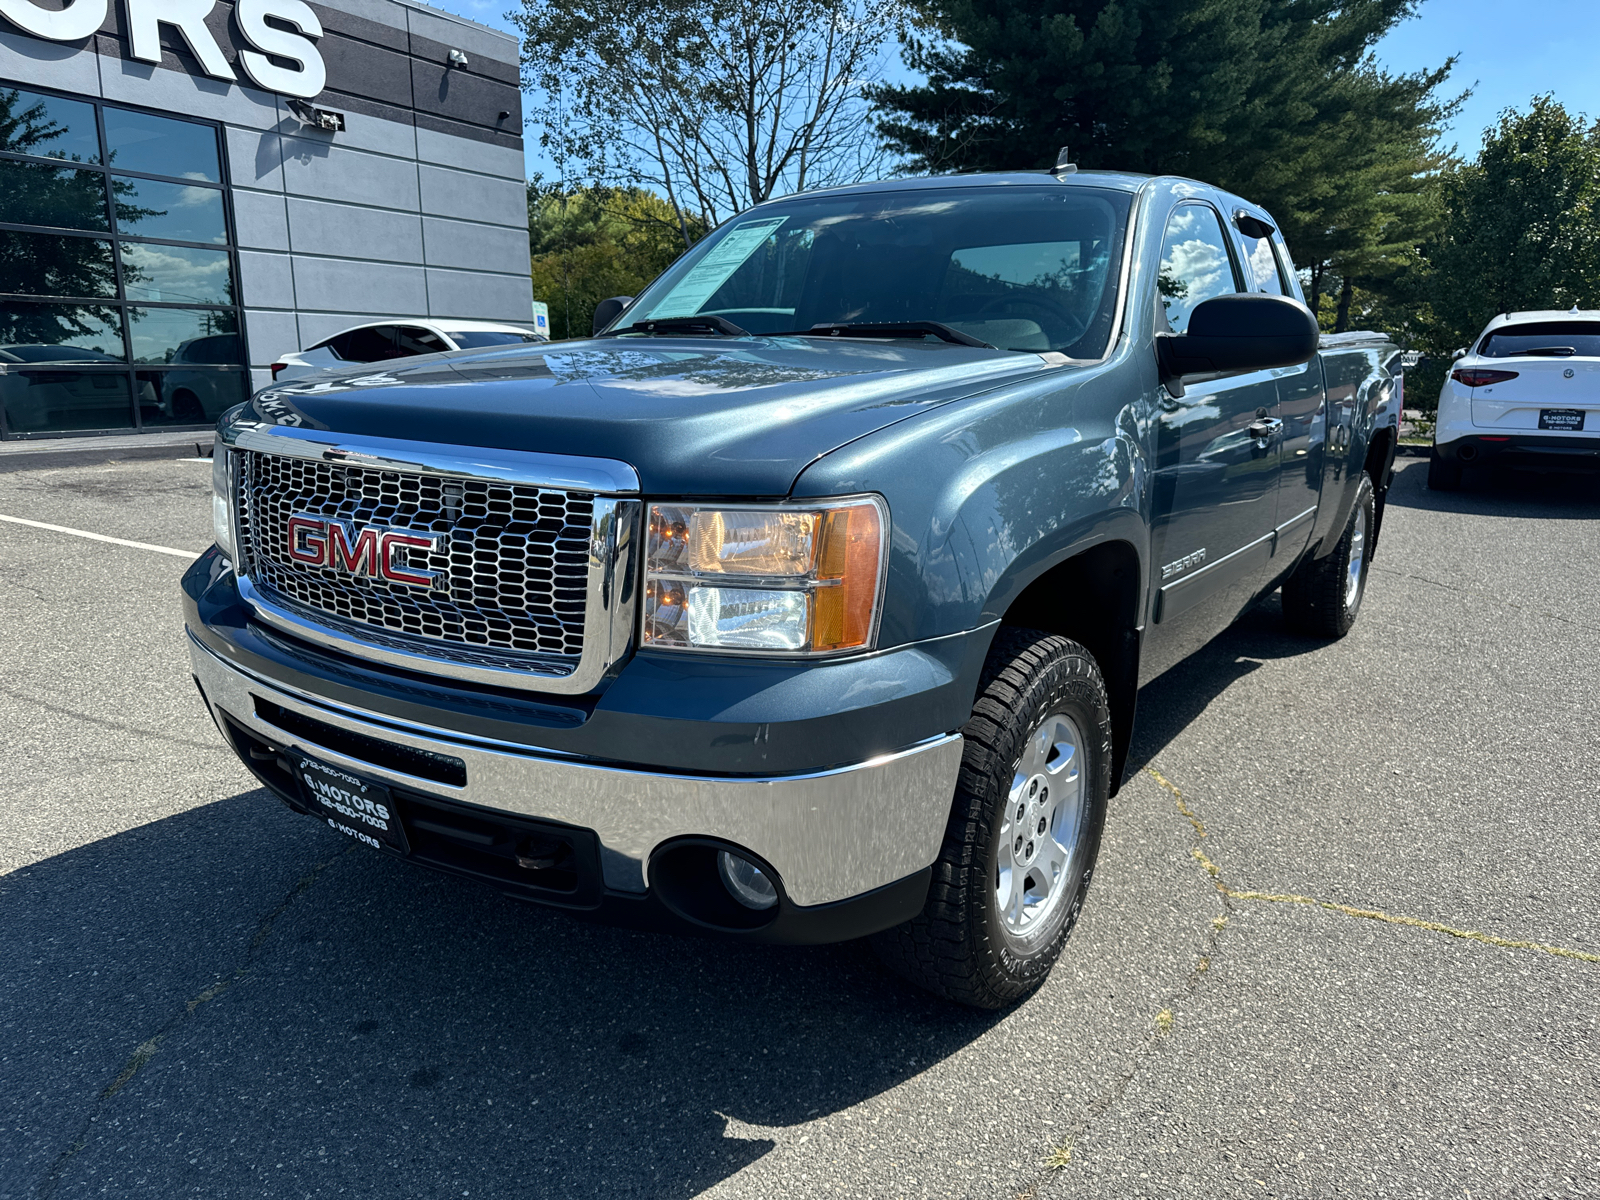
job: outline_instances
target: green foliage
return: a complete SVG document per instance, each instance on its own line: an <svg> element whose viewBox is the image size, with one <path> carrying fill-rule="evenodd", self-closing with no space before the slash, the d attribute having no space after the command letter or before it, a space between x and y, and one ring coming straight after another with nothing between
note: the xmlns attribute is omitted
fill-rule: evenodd
<svg viewBox="0 0 1600 1200"><path fill-rule="evenodd" d="M927 86L878 88L882 133L916 170L1015 169L1049 165L1063 144L1084 167L1186 175L1220 185L1267 207L1277 218L1300 266L1312 269L1314 286L1326 268L1370 273L1398 248L1421 242L1434 215L1428 180L1446 161L1432 147L1457 103L1435 98L1452 65L1412 75L1391 76L1375 67L1368 53L1378 39L1411 11L1412 0L933 0L946 41L912 41L907 64L927 74Z"/></svg>
<svg viewBox="0 0 1600 1200"><path fill-rule="evenodd" d="M589 336L594 309L601 300L616 295L636 295L683 252L686 240L695 241L706 232L702 223L688 219L682 224L671 206L655 194L636 188L578 188L565 191L534 181L528 185L531 267L534 298L549 303L552 339Z"/></svg>
<svg viewBox="0 0 1600 1200"><path fill-rule="evenodd" d="M1548 96L1535 97L1526 113L1507 109L1496 128L1486 131L1485 146L1475 162L1445 175L1441 191L1442 228L1429 254L1437 331L1442 340L1463 345L1497 313L1520 310L1600 307L1600 121L1587 123Z"/></svg>

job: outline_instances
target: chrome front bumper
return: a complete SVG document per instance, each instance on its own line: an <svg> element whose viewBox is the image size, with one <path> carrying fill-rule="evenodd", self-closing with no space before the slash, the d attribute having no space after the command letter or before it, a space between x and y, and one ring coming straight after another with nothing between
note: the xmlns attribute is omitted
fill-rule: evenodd
<svg viewBox="0 0 1600 1200"><path fill-rule="evenodd" d="M189 636L192 669L210 704L267 741L298 746L316 758L419 792L521 816L546 819L593 830L600 837L603 880L609 890L638 894L648 891L650 854L667 840L688 836L723 840L748 849L774 867L792 903L807 907L848 899L912 875L935 861L945 829L962 754L962 736L951 733L865 762L814 773L769 778L688 776L605 766L406 723L343 706L265 680L224 660ZM256 715L257 698L332 726L387 742L459 758L466 764L466 786L454 787L398 772L285 733Z"/></svg>

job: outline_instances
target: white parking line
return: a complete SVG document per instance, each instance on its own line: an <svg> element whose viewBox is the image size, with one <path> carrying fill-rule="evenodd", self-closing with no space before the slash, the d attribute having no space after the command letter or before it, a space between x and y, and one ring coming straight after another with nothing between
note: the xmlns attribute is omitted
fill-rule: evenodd
<svg viewBox="0 0 1600 1200"><path fill-rule="evenodd" d="M200 557L197 553L183 550L112 537L92 532L0 514L0 522L6 522L123 546L175 556L190 560Z"/></svg>

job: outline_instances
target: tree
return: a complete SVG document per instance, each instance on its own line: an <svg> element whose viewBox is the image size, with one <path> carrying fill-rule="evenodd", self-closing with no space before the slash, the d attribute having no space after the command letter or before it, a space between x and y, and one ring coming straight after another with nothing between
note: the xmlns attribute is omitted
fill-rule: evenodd
<svg viewBox="0 0 1600 1200"><path fill-rule="evenodd" d="M926 86L876 88L883 134L915 170L1012 169L1046 166L1064 144L1082 166L1193 176L1249 197L1273 211L1300 264L1312 270L1312 291L1319 292L1323 270L1336 266L1351 278L1427 235L1428 179L1448 161L1434 149L1439 131L1460 103L1436 98L1453 62L1432 71L1392 77L1370 60L1371 46L1411 10L1411 0L944 0L934 20L942 37L908 42L907 64L927 74Z"/></svg>
<svg viewBox="0 0 1600 1200"><path fill-rule="evenodd" d="M1440 232L1427 254L1440 342L1458 346L1471 338L1497 313L1518 310L1600 306L1600 121L1589 123L1547 95L1534 98L1527 113L1506 109L1497 126L1485 131L1485 143L1475 162L1448 173L1442 181Z"/></svg>
<svg viewBox="0 0 1600 1200"><path fill-rule="evenodd" d="M873 171L882 157L875 140L863 135L869 112L862 88L878 76L881 51L902 26L900 0L787 0L782 5L755 0L525 0L514 18L523 32L523 84L545 94L540 142L561 169L563 185L649 185L665 196L678 219L681 244L690 245L692 222L712 224L775 195L862 178Z"/></svg>
<svg viewBox="0 0 1600 1200"><path fill-rule="evenodd" d="M613 295L634 295L670 265L683 250L685 230L692 243L706 231L697 219L683 217L657 195L639 188L579 188L568 191L535 181L528 185L531 270L535 298L550 304L552 338L581 337L590 334L594 309L599 301Z"/></svg>

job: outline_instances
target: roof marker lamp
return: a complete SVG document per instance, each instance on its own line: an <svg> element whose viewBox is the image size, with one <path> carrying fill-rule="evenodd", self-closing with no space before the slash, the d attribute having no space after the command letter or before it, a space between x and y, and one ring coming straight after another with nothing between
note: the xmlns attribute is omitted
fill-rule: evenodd
<svg viewBox="0 0 1600 1200"><path fill-rule="evenodd" d="M232 475L233 453L223 446L220 437L213 451L212 466L212 515L214 539L223 557L231 563L236 558L233 540L233 498Z"/></svg>
<svg viewBox="0 0 1600 1200"><path fill-rule="evenodd" d="M881 497L865 496L823 502L818 505L726 506L660 503L650 506L642 641L651 648L781 656L818 656L870 648L875 640L882 595L888 515Z"/></svg>

